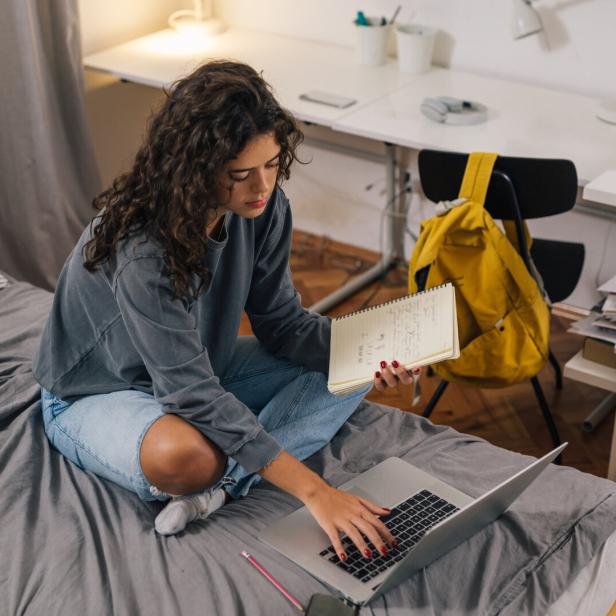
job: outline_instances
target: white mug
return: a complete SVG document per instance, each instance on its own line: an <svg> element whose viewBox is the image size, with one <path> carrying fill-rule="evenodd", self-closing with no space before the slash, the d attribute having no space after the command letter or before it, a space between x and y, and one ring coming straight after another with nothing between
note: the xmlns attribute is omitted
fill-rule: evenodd
<svg viewBox="0 0 616 616"><path fill-rule="evenodd" d="M399 70L403 72L417 74L428 71L431 65L435 38L437 30L433 28L416 24L402 24L397 26L396 30Z"/></svg>
<svg viewBox="0 0 616 616"><path fill-rule="evenodd" d="M358 59L360 64L374 66L385 64L387 52L387 45L392 25L388 23L384 25L355 25L357 33L357 45ZM369 22L377 21L377 18L368 18Z"/></svg>

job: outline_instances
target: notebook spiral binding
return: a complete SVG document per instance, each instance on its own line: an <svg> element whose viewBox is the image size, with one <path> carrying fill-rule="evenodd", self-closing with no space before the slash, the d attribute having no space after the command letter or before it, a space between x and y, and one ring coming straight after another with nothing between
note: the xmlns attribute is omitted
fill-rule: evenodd
<svg viewBox="0 0 616 616"><path fill-rule="evenodd" d="M450 281L434 287L398 298L373 306L334 318L333 321L339 321L350 317L368 312L386 306L398 303L407 299L410 297L414 297L428 293L438 289L450 286L454 286Z"/></svg>

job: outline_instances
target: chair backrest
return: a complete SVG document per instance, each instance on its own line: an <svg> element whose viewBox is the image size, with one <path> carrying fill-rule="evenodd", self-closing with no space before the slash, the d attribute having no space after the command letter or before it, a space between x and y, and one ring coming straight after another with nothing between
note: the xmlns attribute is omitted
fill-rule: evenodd
<svg viewBox="0 0 616 616"><path fill-rule="evenodd" d="M521 220L551 216L571 210L575 205L577 194L577 173L574 165L571 161L560 159L505 157L499 156L495 163L484 206L493 218L516 221L518 240L523 260L530 268L527 252L522 237ZM532 258L543 279L547 293L553 302L562 301L572 293L580 277L585 257L585 249L583 244L550 240L535 240L531 250ZM418 164L421 184L426 197L435 202L457 198L469 154L424 149L419 153ZM519 219L516 214L516 209L521 214Z"/></svg>
<svg viewBox="0 0 616 616"><path fill-rule="evenodd" d="M519 205L521 217L527 219L546 217L571 210L575 205L577 193L577 175L575 167L571 161L558 159L526 158L498 156L484 206L493 218L505 220L516 220L515 205L512 198L511 189L506 180L497 171L507 176L513 184ZM435 202L457 198L469 154L424 149L419 153L418 162L421 183L425 196Z"/></svg>

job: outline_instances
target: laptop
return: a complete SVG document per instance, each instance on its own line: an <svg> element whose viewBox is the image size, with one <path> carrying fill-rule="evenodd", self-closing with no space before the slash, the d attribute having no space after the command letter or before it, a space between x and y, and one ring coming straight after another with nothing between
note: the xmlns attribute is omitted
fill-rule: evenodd
<svg viewBox="0 0 616 616"><path fill-rule="evenodd" d="M272 524L259 535L262 540L324 582L340 591L351 604L364 605L371 601L455 547L501 515L534 480L562 451L569 443L564 443L475 500L453 487L399 458L391 457L339 487L391 509L391 513L381 518L399 541L399 548L389 551L388 555L366 560L347 537L343 536L343 545L348 557L344 562L339 559L328 537L305 506Z"/></svg>

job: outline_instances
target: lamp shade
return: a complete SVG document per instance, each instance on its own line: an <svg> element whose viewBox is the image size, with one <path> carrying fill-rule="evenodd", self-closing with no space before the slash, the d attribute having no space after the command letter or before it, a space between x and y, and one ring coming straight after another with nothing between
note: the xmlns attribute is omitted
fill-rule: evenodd
<svg viewBox="0 0 616 616"><path fill-rule="evenodd" d="M178 10L171 14L168 21L169 25L182 35L196 37L196 38L215 35L224 30L224 25L220 20L212 18L212 5L211 0L194 0L194 10Z"/></svg>
<svg viewBox="0 0 616 616"><path fill-rule="evenodd" d="M543 28L541 21L538 14L531 4L531 0L512 0L513 5L512 26L512 34L514 39L519 39L540 32Z"/></svg>

